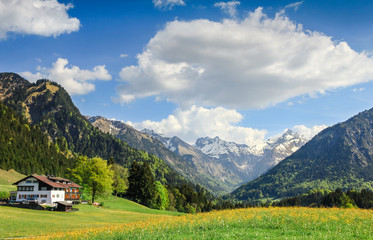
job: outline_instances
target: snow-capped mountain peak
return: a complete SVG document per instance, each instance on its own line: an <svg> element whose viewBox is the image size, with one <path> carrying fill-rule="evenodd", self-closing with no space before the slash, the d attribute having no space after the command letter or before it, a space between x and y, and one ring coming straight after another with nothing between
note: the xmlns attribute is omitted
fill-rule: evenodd
<svg viewBox="0 0 373 240"><path fill-rule="evenodd" d="M177 137L164 137L151 130L145 129L142 132L151 136L162 142L168 149L188 159L192 156L199 156L193 160L195 164L200 165L198 158L202 158L206 161L213 162L215 163L207 168L210 168L218 163L230 170L229 171L233 170L237 174L242 174L242 180L247 181L254 179L264 173L297 150L306 143L308 139L306 139L301 135L291 130L286 130L283 134L273 137L262 143L254 146L250 146L243 144L238 144L233 142L229 142L221 139L217 136L213 138L205 137L197 139L194 146L189 145ZM208 158L202 157L201 153ZM209 158L214 159L212 160L206 160ZM195 152L200 150L200 153Z"/></svg>
<svg viewBox="0 0 373 240"><path fill-rule="evenodd" d="M208 156L220 159L228 159L234 162L238 167L243 168L252 169L253 164L261 164L269 166L267 167L272 167L297 150L306 143L308 139L306 139L301 135L291 130L287 130L281 135L269 139L261 144L253 146L248 146L244 144L239 144L232 142L228 142L223 140L218 137L212 138L206 137L197 139L195 146Z"/></svg>
<svg viewBox="0 0 373 240"><path fill-rule="evenodd" d="M211 157L219 158L221 155L228 154L240 155L242 152L246 152L246 149L249 147L247 145L234 143L235 142L228 142L223 140L218 137L213 138L205 137L204 138L200 138L196 140L195 146L203 152Z"/></svg>

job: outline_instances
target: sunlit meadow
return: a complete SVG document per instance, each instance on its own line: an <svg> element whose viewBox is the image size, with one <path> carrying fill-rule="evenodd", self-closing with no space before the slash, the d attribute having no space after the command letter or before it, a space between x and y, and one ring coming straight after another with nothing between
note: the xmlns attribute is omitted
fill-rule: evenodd
<svg viewBox="0 0 373 240"><path fill-rule="evenodd" d="M59 233L52 235L42 237L41 239L373 239L373 210L349 209L338 209L334 208L330 209L304 208L250 208L245 209L217 211L206 213L170 217L127 224L118 224L103 228L98 228L68 233Z"/></svg>

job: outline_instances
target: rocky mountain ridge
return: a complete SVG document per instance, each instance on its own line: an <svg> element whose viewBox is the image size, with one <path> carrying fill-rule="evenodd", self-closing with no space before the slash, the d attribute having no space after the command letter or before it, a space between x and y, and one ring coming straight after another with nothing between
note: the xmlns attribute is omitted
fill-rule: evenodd
<svg viewBox="0 0 373 240"><path fill-rule="evenodd" d="M263 198L278 198L294 196L300 194L306 193L312 189L325 189L334 190L338 188L343 190L354 189L373 189L373 108L356 115L346 121L325 129L308 142L297 151L285 159L265 174L235 190L229 197L239 200L255 200Z"/></svg>
<svg viewBox="0 0 373 240"><path fill-rule="evenodd" d="M244 144L239 144L222 140L219 137L211 138L206 137L197 139L195 146L203 152L211 157L219 159L225 159L228 161L232 162L240 169L246 173L249 177L248 179L251 180L260 175L277 164L292 153L296 151L308 141L305 137L291 130L287 130L282 135L268 139L268 140L261 144L250 147Z"/></svg>
<svg viewBox="0 0 373 240"><path fill-rule="evenodd" d="M204 154L196 148L192 147L177 137L170 138L166 138L146 129L143 133L120 121L112 120L99 116L94 117L88 117L89 121L95 126L105 133L109 133L127 143L131 146L148 152L166 161L169 165L191 181L204 187L217 195L225 194L235 189L243 181L235 173L230 170L225 168L219 161Z"/></svg>
<svg viewBox="0 0 373 240"><path fill-rule="evenodd" d="M165 137L148 129L141 131L159 140L170 150L182 156L192 152L197 152L197 154L193 154L200 157L206 155L211 158L216 159L225 169L229 169L235 173L244 182L254 179L267 171L276 165L282 160L297 150L307 142L307 139L301 135L290 130L288 130L279 136L271 138L262 144L250 147L244 144L239 144L232 142L228 142L223 140L218 137L212 138L207 137L197 139L194 146L188 144L177 137ZM188 148L188 152L184 150Z"/></svg>
<svg viewBox="0 0 373 240"><path fill-rule="evenodd" d="M66 90L56 82L44 79L31 83L17 74L13 73L0 73L0 100L6 106L11 108L18 114L34 126L40 129L42 133L46 134L49 144L54 145L59 152L63 152L67 156L75 156L81 154L90 157L100 157L106 160L112 159L115 162L125 167L129 167L133 161L143 162L146 161L154 171L156 179L164 184L174 185L187 184L192 186L192 184L168 165L165 161L145 152L132 148L126 143L108 134L103 133L90 124L90 122L80 113L79 109L75 106ZM25 160L21 164L28 164ZM60 173L67 169L60 169ZM57 168L61 168L62 166L54 166ZM39 163L43 168L43 163Z"/></svg>

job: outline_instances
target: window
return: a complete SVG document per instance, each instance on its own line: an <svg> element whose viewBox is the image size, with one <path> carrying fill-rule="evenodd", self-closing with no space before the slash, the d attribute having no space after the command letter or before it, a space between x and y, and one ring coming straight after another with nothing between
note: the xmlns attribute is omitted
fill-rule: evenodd
<svg viewBox="0 0 373 240"><path fill-rule="evenodd" d="M41 190L47 190L47 187L41 187Z"/></svg>
<svg viewBox="0 0 373 240"><path fill-rule="evenodd" d="M57 198L59 198L59 194L57 194Z"/></svg>
<svg viewBox="0 0 373 240"><path fill-rule="evenodd" d="M55 195L52 195L52 198L55 198Z"/></svg>

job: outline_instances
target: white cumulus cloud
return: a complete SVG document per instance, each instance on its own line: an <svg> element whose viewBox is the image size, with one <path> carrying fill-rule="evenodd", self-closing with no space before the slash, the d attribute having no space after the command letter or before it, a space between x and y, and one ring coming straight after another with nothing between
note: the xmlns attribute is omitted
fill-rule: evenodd
<svg viewBox="0 0 373 240"><path fill-rule="evenodd" d="M86 94L90 92L95 90L95 86L91 81L98 80L111 80L111 76L106 69L105 65L100 65L96 66L91 70L80 69L78 66L68 65L68 59L58 58L56 62L52 64L51 68L42 67L38 67L38 72L34 73L29 72L25 72L19 73L27 79L31 81L35 81L39 79L49 79L58 83L62 85L71 95L75 95Z"/></svg>
<svg viewBox="0 0 373 240"><path fill-rule="evenodd" d="M204 136L213 137L218 136L225 140L245 144L252 146L263 142L267 131L265 130L252 129L252 128L236 126L243 118L241 114L235 110L223 108L224 107L211 108L211 109L200 107L193 105L190 109L183 110L179 108L175 110L173 114L158 122L147 120L142 122L134 123L129 122L129 124L138 129L141 130L145 128L153 130L166 136L177 136L191 144L195 143L196 139Z"/></svg>
<svg viewBox="0 0 373 240"><path fill-rule="evenodd" d="M296 132L304 136L305 138L310 139L311 139L316 135L323 130L329 126L323 125L317 125L310 127L308 127L304 125L297 125L292 128L295 132Z"/></svg>
<svg viewBox="0 0 373 240"><path fill-rule="evenodd" d="M127 102L140 98L150 97L161 98L174 102L184 107L196 104L200 106L223 106L229 108L239 108L243 109L264 108L304 94L315 95L329 90L369 81L373 79L373 59L366 55L355 51L344 41L336 42L331 37L317 32L305 30L300 24L296 24L283 14L279 13L273 18L269 17L263 13L262 8L258 8L242 20L225 20L218 22L202 19L190 21L171 21L150 40L142 53L137 56L138 60L137 65L124 67L120 73L120 77L123 82L117 89L120 101Z"/></svg>
<svg viewBox="0 0 373 240"><path fill-rule="evenodd" d="M57 36L64 33L70 33L74 31L78 31L80 27L80 21L76 18L70 18L67 12L72 7L71 3L66 5L58 2L57 0L0 0L0 39L6 38L9 32L23 34L32 34L44 36Z"/></svg>
<svg viewBox="0 0 373 240"><path fill-rule="evenodd" d="M215 7L219 7L221 9L232 17L235 17L237 12L237 6L241 4L240 3L239 1L230 1L228 2L218 2L214 4Z"/></svg>
<svg viewBox="0 0 373 240"><path fill-rule="evenodd" d="M184 6L185 4L186 3L182 0L153 0L153 3L156 8L163 9L171 9L175 6Z"/></svg>

